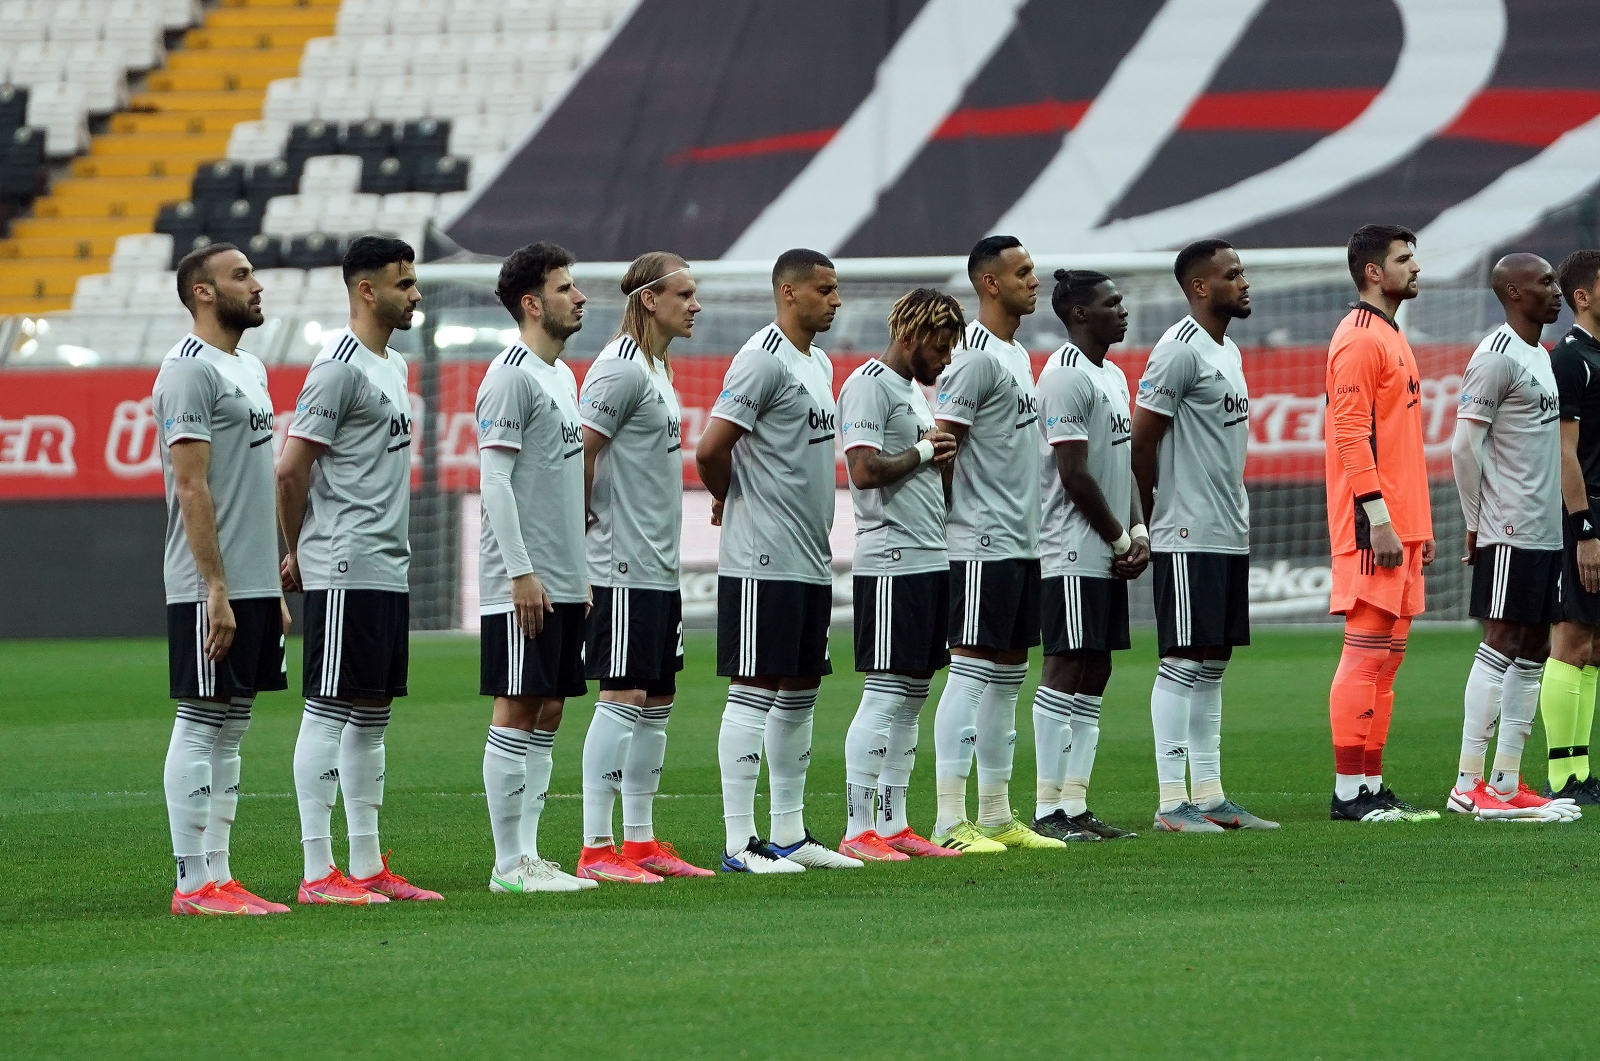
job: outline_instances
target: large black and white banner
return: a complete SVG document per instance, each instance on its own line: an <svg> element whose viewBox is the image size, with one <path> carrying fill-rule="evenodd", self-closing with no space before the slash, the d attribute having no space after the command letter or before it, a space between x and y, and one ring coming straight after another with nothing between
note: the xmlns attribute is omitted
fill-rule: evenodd
<svg viewBox="0 0 1600 1061"><path fill-rule="evenodd" d="M663 246L695 258L763 258L800 243L845 256L960 254L986 232L1014 231L1037 252L1151 250L1214 234L1251 246L1341 245L1356 225L1379 219L1416 226L1433 276L1467 271L1512 239L1555 257L1585 239L1580 227L1550 214L1589 195L1600 178L1600 29L1590 0L817 0L801 5L745 0L642 0L608 45L451 226L449 235L473 250L501 254L532 238L556 239L587 259L623 259Z"/></svg>

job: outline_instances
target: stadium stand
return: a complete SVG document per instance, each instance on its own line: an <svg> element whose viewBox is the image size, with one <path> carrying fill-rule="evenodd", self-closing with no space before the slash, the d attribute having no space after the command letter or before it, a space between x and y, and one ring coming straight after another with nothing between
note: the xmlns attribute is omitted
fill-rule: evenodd
<svg viewBox="0 0 1600 1061"><path fill-rule="evenodd" d="M114 275L130 269L170 277L178 259L197 245L223 240L247 246L255 264L273 275L272 312L287 315L326 310L334 297L325 270L338 264L347 238L370 230L393 233L422 248L428 222L452 215L473 183L493 173L506 151L565 86L631 4L627 0L346 0L341 4L294 0L228 0L171 53L167 69L150 76L151 92L134 95L133 110L177 111L168 96L200 95L186 123L153 124L144 112L112 117L112 135L145 137L156 151L136 157L130 139L122 153L145 160L146 170L83 173L97 185L120 180L147 194L122 212L112 208L96 216L128 219L112 252L100 245L72 260L76 313L116 312L138 297L135 284ZM35 208L37 217L74 218L52 204L76 178L62 181ZM209 61L244 47L251 32L263 43L231 64ZM96 136L85 163L114 153Z"/></svg>

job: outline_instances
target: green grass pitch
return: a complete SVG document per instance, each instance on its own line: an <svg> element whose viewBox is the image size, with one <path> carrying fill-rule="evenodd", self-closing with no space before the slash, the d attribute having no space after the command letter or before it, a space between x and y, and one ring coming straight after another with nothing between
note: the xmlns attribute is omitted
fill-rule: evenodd
<svg viewBox="0 0 1600 1061"><path fill-rule="evenodd" d="M172 881L160 775L171 719L159 642L0 642L0 1051L9 1058L822 1057L907 1058L1555 1058L1584 1055L1592 1040L1598 814L1569 826L1477 824L1455 817L1422 826L1330 824L1326 688L1338 657L1337 633L1264 633L1237 655L1225 682L1224 776L1232 796L1285 824L1279 833L1160 837L1147 831L1155 798L1147 699L1156 661L1148 634L1122 655L1107 699L1092 804L1105 819L1142 829L1136 841L779 878L733 876L533 898L489 895L490 842L479 776L488 707L476 694L476 640L420 637L414 641L411 690L391 725L384 833L398 871L447 894L447 902L362 909L312 908L269 919L175 919L166 912ZM1438 807L1454 773L1462 685L1476 635L1433 630L1412 633L1385 773L1408 799ZM234 870L258 892L290 902L300 866L290 755L301 708L289 693L257 702L234 841ZM721 834L715 737L722 700L709 637L693 635L672 727L658 827L687 857L714 865ZM843 826L842 739L860 688L845 636L832 646L842 671L823 684L806 816L817 834L836 840ZM579 762L590 703L572 703L559 736L542 849L571 869L580 843ZM933 812L930 715L913 784L913 824L926 832ZM1024 690L1013 799L1030 811L1033 762ZM1526 762L1542 772L1543 739L1536 731Z"/></svg>

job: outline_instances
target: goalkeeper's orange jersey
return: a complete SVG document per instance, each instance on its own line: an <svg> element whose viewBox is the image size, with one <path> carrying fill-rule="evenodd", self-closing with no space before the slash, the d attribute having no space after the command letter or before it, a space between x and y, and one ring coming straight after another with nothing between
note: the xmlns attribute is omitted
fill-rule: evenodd
<svg viewBox="0 0 1600 1061"><path fill-rule="evenodd" d="M1419 543L1433 538L1423 437L1420 373L1409 344L1394 322L1372 305L1358 302L1336 328L1330 344L1326 382L1327 413L1325 428L1327 506L1332 553L1338 555L1370 547L1368 521L1361 502L1382 495L1401 543Z"/></svg>

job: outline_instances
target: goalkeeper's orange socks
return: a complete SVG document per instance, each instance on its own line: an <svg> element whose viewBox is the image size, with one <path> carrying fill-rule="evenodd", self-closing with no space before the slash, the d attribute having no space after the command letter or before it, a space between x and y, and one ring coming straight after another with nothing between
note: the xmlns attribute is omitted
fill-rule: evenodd
<svg viewBox="0 0 1600 1061"><path fill-rule="evenodd" d="M1340 800L1354 799L1366 782L1368 742L1374 729L1380 679L1390 660L1395 617L1358 601L1346 615L1344 646L1339 665L1330 689L1330 720L1333 738L1336 774L1335 793ZM1383 737L1388 732L1386 718L1383 725ZM1381 763L1381 742L1378 757Z"/></svg>

